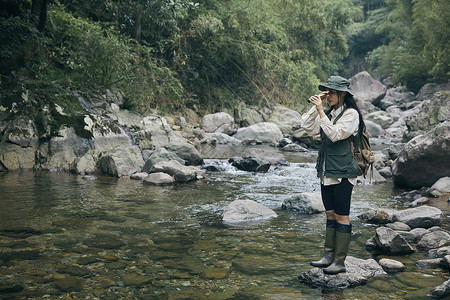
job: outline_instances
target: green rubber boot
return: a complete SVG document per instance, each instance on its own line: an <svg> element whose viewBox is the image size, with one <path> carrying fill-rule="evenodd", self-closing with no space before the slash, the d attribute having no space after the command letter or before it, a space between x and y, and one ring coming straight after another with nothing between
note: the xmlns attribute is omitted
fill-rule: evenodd
<svg viewBox="0 0 450 300"><path fill-rule="evenodd" d="M337 274L342 272L346 272L345 264L344 263L348 252L350 240L352 224L343 224L337 223L336 233L336 237L335 256L333 263L328 267L323 270L325 274Z"/></svg>
<svg viewBox="0 0 450 300"><path fill-rule="evenodd" d="M335 255L335 249L336 227L336 222L333 220L327 220L326 229L325 241L324 248L324 252L323 256L320 260L311 262L309 264L315 267L327 267L331 265L334 259Z"/></svg>

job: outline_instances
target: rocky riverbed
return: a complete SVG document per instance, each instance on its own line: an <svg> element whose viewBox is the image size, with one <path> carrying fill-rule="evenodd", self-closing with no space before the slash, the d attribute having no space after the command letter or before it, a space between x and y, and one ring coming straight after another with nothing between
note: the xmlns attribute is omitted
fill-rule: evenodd
<svg viewBox="0 0 450 300"><path fill-rule="evenodd" d="M299 153L289 164L271 168L267 173L256 173L238 170L227 161L206 159L204 166L215 165L218 171L206 171L204 179L174 186L159 186L145 185L138 180L100 176L92 177L59 172L11 172L0 174L0 192L2 196L0 215L0 287L2 294L12 298L49 298L66 297L129 298L152 297L156 299L166 299L188 297L199 299L267 298L274 297L318 299L332 297L380 299L394 295L399 298L424 298L434 288L445 282L448 275L447 268L436 263L423 268L420 261L430 258L427 251L418 250L410 254L396 255L371 251L366 245L384 224L376 223L381 213L371 213L382 210L390 216L395 212L404 211L405 200L392 198L403 191L394 188L391 181L379 184L356 186L350 220L354 225L350 254L355 260L349 260L349 270L366 270L358 280L351 276L331 290L323 287L320 280L302 283L296 277L312 270L308 261L319 256L323 235L324 214L319 212L312 214L282 209L282 204L298 192L317 193L318 186L313 163L308 163L311 157ZM277 214L269 218L253 219L246 223L225 224L222 220L229 205L240 199L257 202ZM440 208L444 216L449 215L450 209L446 200L431 198L428 205ZM382 270L382 259L391 259L402 264L404 269L383 266ZM415 250L419 240L404 236ZM431 252L437 258L446 252L441 247ZM444 231L450 229L447 217L440 227ZM372 266L365 264L366 260L372 261ZM420 229L413 229L410 236Z"/></svg>
<svg viewBox="0 0 450 300"><path fill-rule="evenodd" d="M158 295L166 287L191 297L189 288L209 290L202 297L214 297L217 288L226 300L228 288L246 294L265 286L258 293L279 293L278 286L288 294L297 295L299 286L291 281L301 273L305 284L322 289L330 284L327 278L318 276L319 271L306 268L306 261L319 249L321 221L311 216L322 214L313 165L319 140L306 136L299 125L300 113L281 106L258 108L242 107L233 113L224 111L202 116L189 109L181 116L140 115L125 109L121 91L108 91L93 95L58 95L39 104L24 91L19 99L0 105L0 173L5 197L0 203L4 208L17 207L32 221L28 226L13 226L14 222L27 223L17 215L0 224L2 240L0 261L4 278L0 291L10 294L45 296L41 284L49 294L69 292L78 296L102 294L102 290L124 296L129 292L134 296L152 292ZM384 271L375 271L365 280L342 279L334 288L355 286L354 282L376 285L375 275L393 276L413 282L419 278L404 270L413 269L433 277L434 296L442 297L448 294L447 281L448 259L446 249L450 234L446 225L450 187L449 115L450 85L426 84L416 96L401 87L379 82L363 71L350 79L356 99L364 114L376 158L373 178L359 178L359 204L352 221L365 229L356 234L358 259L349 261L356 271L371 259ZM224 236L216 240L214 232L223 226L222 213L231 201L248 199L275 211L265 222L279 222L265 239L259 240L265 227L259 223L248 233L253 237L246 241L246 234L225 230ZM194 223L195 230L209 232L205 243L214 243L214 248L203 249L189 238L186 247L182 246L184 238L194 233L176 226L186 216ZM152 210L152 203L187 197L191 204L186 215L177 213L178 205L157 209L162 216L142 212L143 207ZM207 200L192 190L207 190L212 178L222 181L219 193ZM8 192L8 187L25 180L30 191L23 200ZM315 243L307 243L308 253L298 254L297 237L305 238L305 231L314 231ZM67 183L57 181L57 187L48 184L48 179L59 173L71 184L69 196L58 190ZM143 233L138 229L149 220L162 222L158 237L153 237L150 227ZM379 202L372 202L375 195L368 193L377 182L382 190L387 186ZM244 276L266 276L280 271L280 281L290 283L278 285L276 279L250 279ZM412 215L426 216L430 211L426 205L433 207L427 224L409 221ZM392 284L389 291L406 288L415 284ZM88 187L105 184L112 187L106 192ZM115 205L134 215L132 219L116 211ZM238 240L250 243L241 256ZM43 259L51 261L43 271L38 270ZM242 281L256 288L248 291L240 285ZM237 193L233 190L236 180L243 180ZM286 220L300 222L295 230ZM205 216L205 206L216 212ZM220 258L209 260L215 252L221 253ZM278 236L289 244L273 242ZM78 189L77 185L96 196L91 196ZM95 224L94 231L88 230L86 224ZM246 190L246 183L259 188ZM48 192L54 188L59 191L56 196ZM185 251L195 251L195 255L185 256ZM392 260L380 264L381 257ZM31 195L38 193L38 203ZM68 208L75 213L62 213ZM262 257L260 251L270 255ZM29 266L30 260L38 264Z"/></svg>

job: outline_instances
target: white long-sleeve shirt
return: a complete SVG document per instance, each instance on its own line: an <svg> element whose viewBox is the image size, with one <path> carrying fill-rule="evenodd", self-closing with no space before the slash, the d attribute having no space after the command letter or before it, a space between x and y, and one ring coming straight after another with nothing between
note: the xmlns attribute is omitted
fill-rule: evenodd
<svg viewBox="0 0 450 300"><path fill-rule="evenodd" d="M320 133L320 129L322 129L329 139L333 142L346 139L353 135L357 135L359 124L359 117L358 112L354 109L346 109L336 124L333 124L334 119L341 113L344 108L342 106L337 109L333 109L331 112L331 120L325 116L321 118L314 105L308 112L302 115L301 124L302 128L310 135L316 135ZM325 185L339 184L343 178L335 178L323 176L321 178L321 183ZM355 185L356 183L356 178L348 178L349 182Z"/></svg>

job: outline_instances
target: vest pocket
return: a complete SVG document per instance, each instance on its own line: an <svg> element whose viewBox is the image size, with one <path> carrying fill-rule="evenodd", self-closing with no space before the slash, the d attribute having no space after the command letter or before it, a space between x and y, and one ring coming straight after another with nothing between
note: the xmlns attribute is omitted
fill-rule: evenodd
<svg viewBox="0 0 450 300"><path fill-rule="evenodd" d="M328 143L326 150L326 156L325 171L336 174L348 173L348 171L352 168L352 164L353 158L351 155L350 144L345 139L344 141L340 141L333 143Z"/></svg>
<svg viewBox="0 0 450 300"><path fill-rule="evenodd" d="M328 156L327 154L327 159L325 165L325 170L331 172L335 172L346 173L349 168L351 165L352 161L352 157L346 154L340 155L334 155L329 154Z"/></svg>

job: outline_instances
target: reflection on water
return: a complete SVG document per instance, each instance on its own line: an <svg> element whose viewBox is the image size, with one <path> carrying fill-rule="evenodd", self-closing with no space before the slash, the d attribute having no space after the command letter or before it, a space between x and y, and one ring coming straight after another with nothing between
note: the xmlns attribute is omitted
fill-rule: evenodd
<svg viewBox="0 0 450 300"><path fill-rule="evenodd" d="M0 174L0 298L54 298L66 295L77 298L217 299L412 299L425 298L430 289L442 283L447 275L441 270L419 270L414 263L423 256L419 253L397 258L407 265L407 272L374 279L364 286L337 292L323 292L300 284L297 279L298 274L309 269L308 260L319 257L322 246L324 215L293 215L280 209L283 200L298 192L319 190L312 160L299 158L296 163L273 168L266 174L254 174L236 170L224 160L206 161L221 166L219 172L207 172L205 180L171 187L157 187L145 186L139 181L101 177L94 179L64 173L32 172ZM397 208L402 205L392 199L394 191L391 183L355 187L351 216L354 229L350 255L368 259L372 255L365 250L365 241L374 234L374 226L361 223L356 216L370 208L385 207ZM221 213L230 202L237 199L252 199L276 210L278 217L251 228L243 229L224 226L221 221Z"/></svg>

